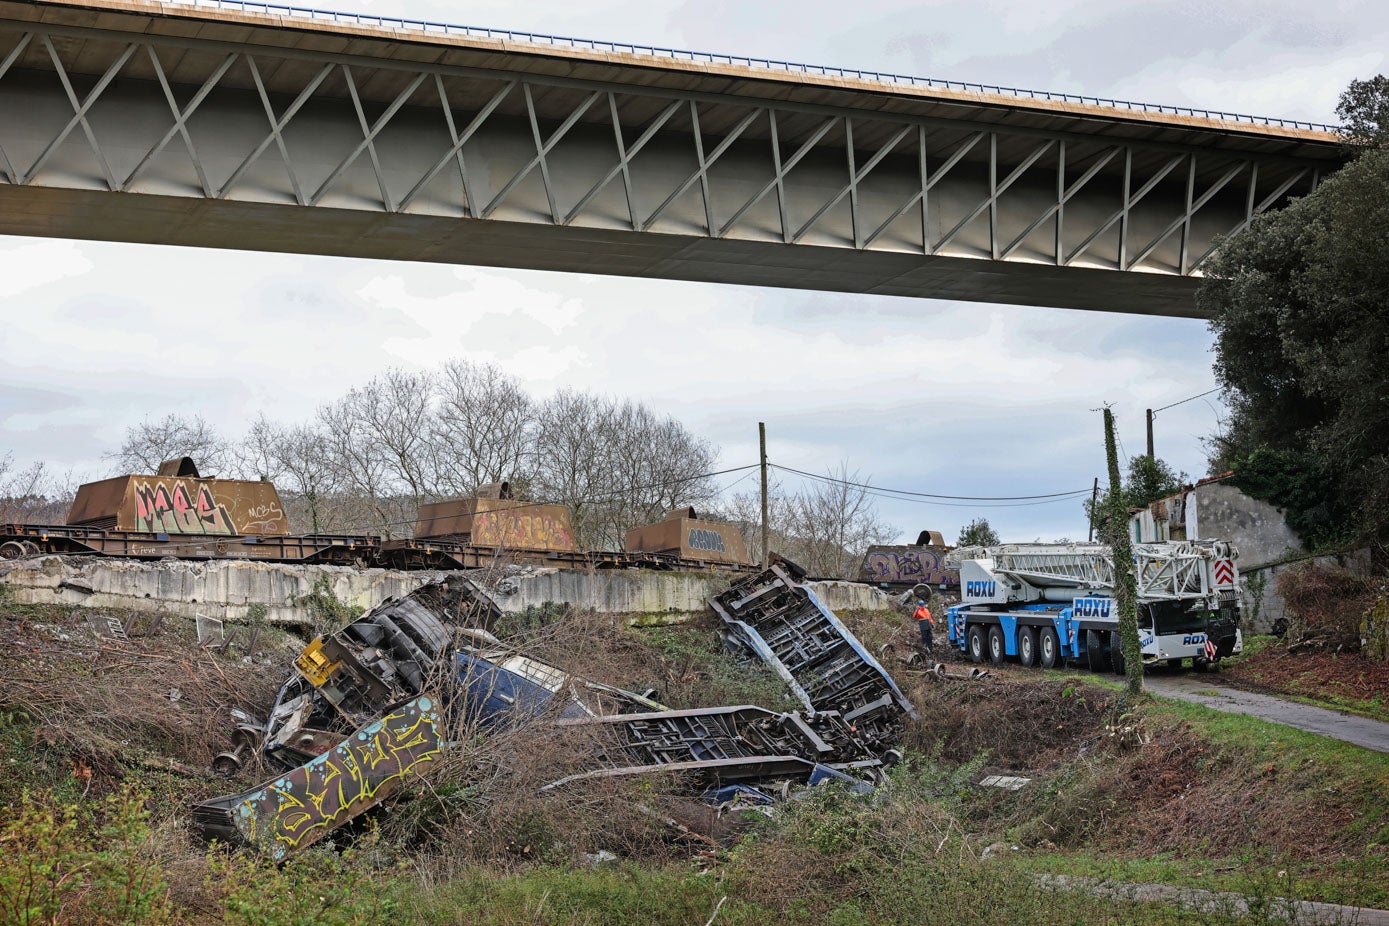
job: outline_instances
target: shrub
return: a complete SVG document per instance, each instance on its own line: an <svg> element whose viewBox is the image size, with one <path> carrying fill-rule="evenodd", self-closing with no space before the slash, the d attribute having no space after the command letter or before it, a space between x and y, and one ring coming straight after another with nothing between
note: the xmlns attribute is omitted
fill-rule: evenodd
<svg viewBox="0 0 1389 926"><path fill-rule="evenodd" d="M73 924L77 926L136 923L157 924L173 922L175 917L162 871L151 855L149 815L144 806L144 796L129 788L91 805L59 802L25 792L0 823L0 921L18 926Z"/></svg>
<svg viewBox="0 0 1389 926"><path fill-rule="evenodd" d="M1326 646L1354 648L1358 646L1361 619L1374 601L1375 589L1371 581L1342 567L1313 563L1307 563L1287 570L1278 577L1278 589L1292 615L1287 636L1289 644L1312 638Z"/></svg>

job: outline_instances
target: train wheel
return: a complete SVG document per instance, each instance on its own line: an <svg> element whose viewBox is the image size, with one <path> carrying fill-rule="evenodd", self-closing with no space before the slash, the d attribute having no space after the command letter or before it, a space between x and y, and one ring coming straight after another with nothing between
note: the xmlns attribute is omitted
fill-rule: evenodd
<svg viewBox="0 0 1389 926"><path fill-rule="evenodd" d="M977 664L982 663L984 658L984 637L982 628L977 625L968 627L967 638L967 649L971 661Z"/></svg>
<svg viewBox="0 0 1389 926"><path fill-rule="evenodd" d="M1043 668L1049 669L1064 665L1064 660L1061 655L1059 639L1054 628L1050 627L1043 627L1039 635L1038 645L1040 656L1040 663Z"/></svg>
<svg viewBox="0 0 1389 926"><path fill-rule="evenodd" d="M1036 656L1037 634L1035 628L1025 627L1018 631L1018 651L1020 664L1026 667L1033 667L1037 661Z"/></svg>
<svg viewBox="0 0 1389 926"><path fill-rule="evenodd" d="M25 549L21 542L15 541L8 541L0 545L0 558L9 559L16 559L25 555Z"/></svg>
<svg viewBox="0 0 1389 926"><path fill-rule="evenodd" d="M1086 630L1086 655L1087 665L1090 670L1096 672L1102 672L1108 670L1108 659L1105 644L1105 635L1102 631Z"/></svg>
<svg viewBox="0 0 1389 926"><path fill-rule="evenodd" d="M1005 659L1006 651L1001 627L991 626L988 632L989 661L996 666L1002 665Z"/></svg>

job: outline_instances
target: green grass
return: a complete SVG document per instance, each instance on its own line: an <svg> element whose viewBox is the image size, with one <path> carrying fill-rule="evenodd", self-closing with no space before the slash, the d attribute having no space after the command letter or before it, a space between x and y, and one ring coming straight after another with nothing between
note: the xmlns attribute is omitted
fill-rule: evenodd
<svg viewBox="0 0 1389 926"><path fill-rule="evenodd" d="M1218 711L1194 703L1154 696L1148 703L1148 711L1192 722L1203 738L1213 743L1239 747L1250 752L1257 762L1267 761L1284 765L1315 761L1335 773L1337 778L1349 781L1378 781L1389 792L1389 755L1360 747L1338 740L1247 715Z"/></svg>
<svg viewBox="0 0 1389 926"><path fill-rule="evenodd" d="M1344 832L1355 835L1362 849L1355 853L1327 853L1323 860L1298 862L1251 841L1248 851L1233 857L1203 857L1198 853L1162 853L1146 858L1126 858L1085 847L1027 857L1026 864L1046 872L1242 892L1260 891L1265 894L1389 909L1389 879L1385 879L1385 850L1389 836L1389 755L1249 716L1216 711L1198 704L1156 697L1147 699L1139 710L1149 724L1184 723L1209 746L1202 775L1234 775L1252 770L1269 779L1273 787L1302 788L1311 780L1320 794L1310 794L1305 813L1317 813L1315 798L1325 795L1347 800L1354 816L1344 825ZM1250 813L1259 813L1257 802L1251 802Z"/></svg>
<svg viewBox="0 0 1389 926"><path fill-rule="evenodd" d="M1293 693L1281 693L1276 696L1289 701L1346 713L1389 723L1389 704L1382 698L1368 700L1347 698L1334 695L1316 697Z"/></svg>
<svg viewBox="0 0 1389 926"><path fill-rule="evenodd" d="M1389 908L1389 888L1384 883L1383 859L1352 858L1339 860L1333 866L1306 866L1254 852L1239 857L1205 858L1165 853L1148 859L1129 859L1085 852L1037 854L1015 861L1022 868L1031 871L1140 884L1150 883L1238 893L1256 897L1312 900L1378 909Z"/></svg>

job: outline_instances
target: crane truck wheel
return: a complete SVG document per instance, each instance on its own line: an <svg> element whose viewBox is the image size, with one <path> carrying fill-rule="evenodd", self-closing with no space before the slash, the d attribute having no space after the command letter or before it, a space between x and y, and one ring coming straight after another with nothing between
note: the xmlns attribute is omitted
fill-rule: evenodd
<svg viewBox="0 0 1389 926"><path fill-rule="evenodd" d="M983 662L984 654L984 641L982 628L977 625L969 626L967 634L967 644L968 654L972 662L978 664Z"/></svg>
<svg viewBox="0 0 1389 926"><path fill-rule="evenodd" d="M1036 629L1029 627L1024 627L1019 629L1017 641L1019 660L1024 667L1033 667L1037 663L1036 640Z"/></svg>
<svg viewBox="0 0 1389 926"><path fill-rule="evenodd" d="M1049 669L1063 665L1064 660L1061 655L1059 640L1055 629L1051 627L1045 627L1041 629L1038 643L1041 667Z"/></svg>
<svg viewBox="0 0 1389 926"><path fill-rule="evenodd" d="M1112 671L1117 675L1123 676L1125 673L1126 662L1122 649L1122 645L1118 634L1112 634L1111 639L1110 660Z"/></svg>
<svg viewBox="0 0 1389 926"><path fill-rule="evenodd" d="M989 661L996 666L1002 665L1005 659L1006 651L1001 627L991 626L988 631Z"/></svg>
<svg viewBox="0 0 1389 926"><path fill-rule="evenodd" d="M1105 635L1101 631L1091 630L1086 630L1086 655L1087 665L1090 670L1096 672L1102 672L1107 670L1109 661L1107 656Z"/></svg>

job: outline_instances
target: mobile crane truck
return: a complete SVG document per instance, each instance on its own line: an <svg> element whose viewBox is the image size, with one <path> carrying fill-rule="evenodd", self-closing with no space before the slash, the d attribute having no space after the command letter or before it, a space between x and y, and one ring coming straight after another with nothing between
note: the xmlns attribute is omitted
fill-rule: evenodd
<svg viewBox="0 0 1389 926"><path fill-rule="evenodd" d="M948 639L977 664L987 659L997 665L1014 656L1023 666L1062 667L1070 660L1096 671L1125 672L1118 630L1118 609L1113 600L1114 572L1110 546L1096 543L1016 544L956 549L947 560L959 568L962 602L947 611ZM1223 541L1198 540L1134 545L1139 633L1144 666L1165 662L1175 667L1188 659L1198 672L1241 650L1235 547Z"/></svg>

